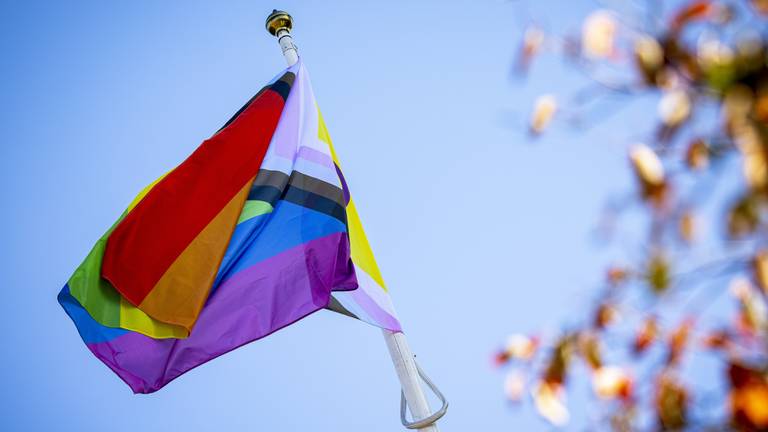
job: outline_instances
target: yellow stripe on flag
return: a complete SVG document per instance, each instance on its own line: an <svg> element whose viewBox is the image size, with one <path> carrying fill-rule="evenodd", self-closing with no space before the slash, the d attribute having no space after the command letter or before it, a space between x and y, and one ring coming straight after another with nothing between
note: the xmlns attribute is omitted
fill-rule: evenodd
<svg viewBox="0 0 768 432"><path fill-rule="evenodd" d="M120 299L120 327L129 330L144 334L156 339L173 338L182 339L189 337L189 332L183 327L164 323L153 319L145 313L125 300L122 296Z"/></svg>
<svg viewBox="0 0 768 432"><path fill-rule="evenodd" d="M364 230L354 203L354 201L351 197L346 209L351 250L351 257L356 266L363 270L386 292L387 289ZM334 162L337 166L341 167L334 149L332 142L322 115L318 107L318 117L319 121L318 138L329 146L332 158Z"/></svg>

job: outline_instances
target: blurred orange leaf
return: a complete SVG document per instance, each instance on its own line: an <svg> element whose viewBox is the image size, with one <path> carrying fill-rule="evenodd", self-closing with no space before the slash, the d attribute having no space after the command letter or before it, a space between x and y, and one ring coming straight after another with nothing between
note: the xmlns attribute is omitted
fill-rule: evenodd
<svg viewBox="0 0 768 432"><path fill-rule="evenodd" d="M655 152L650 148L643 144L637 144L630 149L630 158L635 173L638 179L644 184L652 186L659 186L663 184L665 180L664 170L661 162Z"/></svg>
<svg viewBox="0 0 768 432"><path fill-rule="evenodd" d="M516 69L520 72L526 72L530 65L533 59L539 52L545 40L545 34L541 28L534 25L532 25L527 27L524 33L522 44L516 64Z"/></svg>
<svg viewBox="0 0 768 432"><path fill-rule="evenodd" d="M494 354L492 359L493 365L498 367L501 366L510 360L510 356L509 355L505 350L500 350L502 351L499 351Z"/></svg>
<svg viewBox="0 0 768 432"><path fill-rule="evenodd" d="M764 15L768 15L768 0L751 0L751 3L754 9L759 13Z"/></svg>
<svg viewBox="0 0 768 432"><path fill-rule="evenodd" d="M657 322L655 317L650 317L645 319L639 330L636 333L633 344L633 352L636 354L640 354L646 351L650 346L658 337L659 331Z"/></svg>
<svg viewBox="0 0 768 432"><path fill-rule="evenodd" d="M731 282L730 289L731 293L739 302L740 307L738 324L742 332L749 336L754 336L765 331L768 326L768 307L765 302L765 297L759 294L757 290L748 279L741 277L737 277Z"/></svg>
<svg viewBox="0 0 768 432"><path fill-rule="evenodd" d="M618 309L614 306L607 303L603 303L599 305L597 310L595 314L594 322L594 326L598 329L602 329L619 319L619 313Z"/></svg>
<svg viewBox="0 0 768 432"><path fill-rule="evenodd" d="M607 58L614 54L614 44L617 27L617 22L613 12L601 9L593 12L587 16L582 26L582 32L581 45L583 54L590 58Z"/></svg>
<svg viewBox="0 0 768 432"><path fill-rule="evenodd" d="M764 124L768 124L768 84L764 84L758 88L755 103L753 110L755 119L760 122ZM758 57L761 55L762 47L758 47L757 52Z"/></svg>
<svg viewBox="0 0 768 432"><path fill-rule="evenodd" d="M696 231L696 222L694 213L690 211L685 211L681 216L678 223L678 229L681 239L687 243L692 243L695 237Z"/></svg>
<svg viewBox="0 0 768 432"><path fill-rule="evenodd" d="M669 287L671 283L671 269L669 263L662 252L654 252L647 265L646 274L646 279L653 292L657 294L660 294L666 291Z"/></svg>
<svg viewBox="0 0 768 432"><path fill-rule="evenodd" d="M515 358L525 360L531 359L536 352L539 345L539 341L538 337L531 337L521 334L513 334L508 337L506 347L506 351L511 358Z"/></svg>
<svg viewBox="0 0 768 432"><path fill-rule="evenodd" d="M531 133L536 135L541 133L545 130L552 120L557 110L557 101L555 97L551 95L542 95L536 99L530 121L530 129Z"/></svg>
<svg viewBox="0 0 768 432"><path fill-rule="evenodd" d="M664 52L662 47L656 38L648 35L642 35L636 39L634 46L635 61L643 76L646 83L651 84L656 83L658 74L664 63Z"/></svg>
<svg viewBox="0 0 768 432"><path fill-rule="evenodd" d="M760 211L757 199L753 195L749 194L737 200L735 204L729 209L727 220L728 235L733 238L740 238L755 232L760 223Z"/></svg>
<svg viewBox="0 0 768 432"><path fill-rule="evenodd" d="M643 144L636 144L630 150L629 157L636 177L640 183L643 197L658 205L662 203L666 195L666 182L664 169L662 164L656 153L649 147Z"/></svg>
<svg viewBox="0 0 768 432"><path fill-rule="evenodd" d="M696 1L693 1L680 8L674 16L670 24L670 28L673 33L678 32L687 24L693 21L704 19L710 17L715 10L713 6L713 2L708 0L700 0Z"/></svg>
<svg viewBox="0 0 768 432"><path fill-rule="evenodd" d="M768 250L761 250L756 253L752 263L753 267L754 277L759 287L762 289L763 293L768 295Z"/></svg>
<svg viewBox="0 0 768 432"><path fill-rule="evenodd" d="M570 417L569 412L565 404L565 394L562 385L557 384L546 381L540 381L532 392L532 396L537 410L540 415L551 423L558 426L562 426L568 423Z"/></svg>
<svg viewBox="0 0 768 432"><path fill-rule="evenodd" d="M704 337L702 341L703 346L710 349L716 349L714 350L723 349L728 350L731 346L731 336L727 330L717 330L711 332Z"/></svg>
<svg viewBox="0 0 768 432"><path fill-rule="evenodd" d="M679 125L689 118L691 110L691 103L690 98L687 92L681 89L676 89L664 92L662 97L659 102L658 107L658 114L662 122L669 127L674 127Z"/></svg>
<svg viewBox="0 0 768 432"><path fill-rule="evenodd" d="M679 363L682 356L687 345L690 333L693 327L694 321L690 318L689 318L682 321L678 326L671 334L668 343L668 352L667 365L673 365Z"/></svg>
<svg viewBox="0 0 768 432"><path fill-rule="evenodd" d="M688 167L693 170L701 170L706 169L709 164L709 149L705 141L701 138L697 138L690 143L686 150L685 160Z"/></svg>
<svg viewBox="0 0 768 432"><path fill-rule="evenodd" d="M507 399L513 402L520 402L525 391L526 383L525 376L521 370L514 369L507 374L504 381L504 391Z"/></svg>
<svg viewBox="0 0 768 432"><path fill-rule="evenodd" d="M729 376L731 383L730 402L732 415L734 423L749 430L765 430L768 426L768 382L764 371L753 369L733 362L729 367Z"/></svg>
<svg viewBox="0 0 768 432"><path fill-rule="evenodd" d="M594 370L599 369L602 365L602 359L600 349L599 339L596 333L590 332L583 332L579 334L578 341L579 352L590 368Z"/></svg>
<svg viewBox="0 0 768 432"><path fill-rule="evenodd" d="M687 424L688 396L688 392L675 378L666 373L662 373L657 381L656 394L656 408L657 418L661 426L665 429L681 429Z"/></svg>
<svg viewBox="0 0 768 432"><path fill-rule="evenodd" d="M617 286L621 284L626 281L629 277L629 271L625 268L620 267L616 266L611 266L606 272L606 279L609 284L613 286Z"/></svg>
<svg viewBox="0 0 768 432"><path fill-rule="evenodd" d="M629 374L624 369L614 366L604 366L597 369L593 372L593 377L592 381L593 389L597 396L603 399L617 399L627 400L631 399L632 395L633 382Z"/></svg>
<svg viewBox="0 0 768 432"><path fill-rule="evenodd" d="M566 335L559 339L553 349L551 356L548 361L544 375L544 380L549 383L560 385L564 383L573 350L574 339L574 335Z"/></svg>

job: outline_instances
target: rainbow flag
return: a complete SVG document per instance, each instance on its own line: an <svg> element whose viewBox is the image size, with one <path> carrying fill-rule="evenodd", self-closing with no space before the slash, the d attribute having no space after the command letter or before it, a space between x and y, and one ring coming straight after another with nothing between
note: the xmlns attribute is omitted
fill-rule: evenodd
<svg viewBox="0 0 768 432"><path fill-rule="evenodd" d="M393 331L402 330L369 245L314 96L307 71L301 61L280 74L249 101L226 124L177 167L145 188L97 243L57 296L59 301L76 326L88 349L138 393L152 393L191 369L229 351L277 331L320 309L329 309Z"/></svg>

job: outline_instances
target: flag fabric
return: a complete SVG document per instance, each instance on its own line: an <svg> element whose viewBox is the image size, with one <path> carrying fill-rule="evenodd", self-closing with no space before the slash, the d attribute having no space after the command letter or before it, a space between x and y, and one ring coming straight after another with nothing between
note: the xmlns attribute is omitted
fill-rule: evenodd
<svg viewBox="0 0 768 432"><path fill-rule="evenodd" d="M58 300L76 326L88 349L138 393L152 393L187 371L233 349L270 334L324 307L396 332L401 329L380 272L371 251L315 98L306 69L300 61L279 75L244 106L223 127L177 167L144 189L98 242L58 295Z"/></svg>

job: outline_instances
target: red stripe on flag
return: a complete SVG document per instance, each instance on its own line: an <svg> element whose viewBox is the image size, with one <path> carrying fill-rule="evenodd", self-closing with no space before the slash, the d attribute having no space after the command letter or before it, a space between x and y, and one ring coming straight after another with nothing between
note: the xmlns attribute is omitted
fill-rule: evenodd
<svg viewBox="0 0 768 432"><path fill-rule="evenodd" d="M140 304L173 262L190 243L258 171L282 112L284 101L276 91L267 90L258 97L227 127L201 144L185 161L161 180L123 220L109 237L103 259L102 274L126 299L136 306Z"/></svg>

